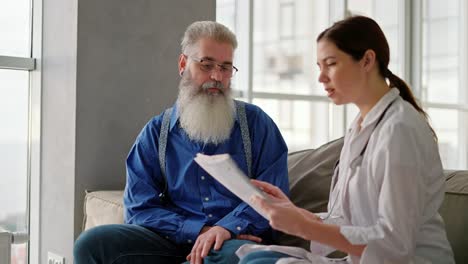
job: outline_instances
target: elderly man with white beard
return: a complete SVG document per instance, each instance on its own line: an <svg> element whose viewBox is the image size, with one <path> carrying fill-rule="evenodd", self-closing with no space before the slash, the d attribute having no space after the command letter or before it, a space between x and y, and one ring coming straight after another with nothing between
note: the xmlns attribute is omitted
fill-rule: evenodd
<svg viewBox="0 0 468 264"><path fill-rule="evenodd" d="M178 67L181 78L178 97L174 106L150 120L140 133L127 158L127 181L124 196L125 224L99 226L85 232L77 239L74 249L75 264L89 263L180 263L186 261L193 263L237 263L238 259L234 252L242 245L248 243L267 243L274 238L273 231L266 220L205 172L193 159L198 152L210 155L229 153L241 170L252 178L272 183L288 194L287 161L287 147L277 127L268 115L257 106L234 100L231 96L230 82L237 69L233 64L234 51L237 46L236 36L227 28L216 22L202 21L191 24L187 29L181 43L183 53L179 56Z"/></svg>

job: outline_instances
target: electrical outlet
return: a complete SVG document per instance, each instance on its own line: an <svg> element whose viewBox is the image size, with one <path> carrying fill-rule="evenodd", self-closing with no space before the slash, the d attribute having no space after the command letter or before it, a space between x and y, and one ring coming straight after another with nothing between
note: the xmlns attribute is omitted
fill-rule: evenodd
<svg viewBox="0 0 468 264"><path fill-rule="evenodd" d="M48 252L48 259L47 264L65 264L65 258L56 254L52 253L53 252Z"/></svg>

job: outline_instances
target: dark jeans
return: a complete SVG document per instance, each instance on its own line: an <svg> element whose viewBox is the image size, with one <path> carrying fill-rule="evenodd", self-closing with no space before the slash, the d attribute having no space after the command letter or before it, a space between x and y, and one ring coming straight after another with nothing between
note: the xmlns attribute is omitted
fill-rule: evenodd
<svg viewBox="0 0 468 264"><path fill-rule="evenodd" d="M98 226L88 230L81 234L75 242L74 249L74 264L124 264L128 263L137 264L161 264L168 263L172 264L185 262L187 256L190 252L193 245L178 245L162 237L150 230L140 226L123 224L121 225L108 225ZM235 252L241 245L254 242L243 240L229 240L225 241L221 249L217 251L211 250L209 255L203 259L205 264L237 263L239 260Z"/></svg>

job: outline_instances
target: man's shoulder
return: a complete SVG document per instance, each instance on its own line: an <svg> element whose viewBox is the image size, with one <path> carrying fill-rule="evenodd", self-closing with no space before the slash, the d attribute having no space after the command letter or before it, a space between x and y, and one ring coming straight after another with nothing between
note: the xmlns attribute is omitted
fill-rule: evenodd
<svg viewBox="0 0 468 264"><path fill-rule="evenodd" d="M244 104L246 113L250 116L251 115L257 115L261 114L262 115L266 115L266 113L258 106L254 104L243 101L239 101L237 100L238 104L239 102Z"/></svg>
<svg viewBox="0 0 468 264"><path fill-rule="evenodd" d="M163 113L162 113L160 114L159 114L150 118L147 122L145 127L148 128L158 128L158 130L161 126L163 117Z"/></svg>
<svg viewBox="0 0 468 264"><path fill-rule="evenodd" d="M143 131L149 131L147 130L156 131L159 133L159 131L161 128L165 111L169 109L170 108L166 109L165 109L160 113L150 118L147 122L143 128Z"/></svg>
<svg viewBox="0 0 468 264"><path fill-rule="evenodd" d="M279 131L273 119L265 112L258 106L254 104L244 102L248 125L250 130L253 131L268 131L268 133L275 133L276 130L279 134ZM258 135L263 135L263 132L259 133L255 133Z"/></svg>

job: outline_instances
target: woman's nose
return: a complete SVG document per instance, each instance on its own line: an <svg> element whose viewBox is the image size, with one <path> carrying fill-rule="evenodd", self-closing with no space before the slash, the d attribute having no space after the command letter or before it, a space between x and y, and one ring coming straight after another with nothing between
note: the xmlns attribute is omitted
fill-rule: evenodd
<svg viewBox="0 0 468 264"><path fill-rule="evenodd" d="M328 81L329 79L324 72L325 71L320 71L319 75L318 80L320 83L324 83Z"/></svg>

